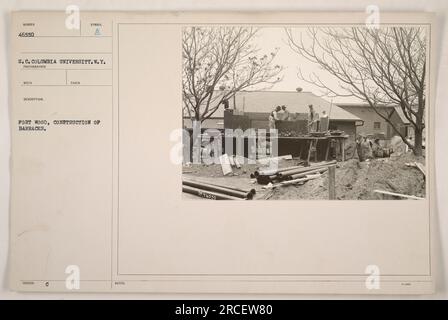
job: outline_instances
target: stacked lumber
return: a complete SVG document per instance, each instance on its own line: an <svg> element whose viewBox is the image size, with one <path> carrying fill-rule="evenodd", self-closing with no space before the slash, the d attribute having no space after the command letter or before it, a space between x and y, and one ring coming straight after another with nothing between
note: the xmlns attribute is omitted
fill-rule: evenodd
<svg viewBox="0 0 448 320"><path fill-rule="evenodd" d="M249 191L236 188L225 186L209 183L193 180L187 179L183 179L182 184L182 192L192 194L200 197L212 200L252 200L256 192L255 189L247 190Z"/></svg>
<svg viewBox="0 0 448 320"><path fill-rule="evenodd" d="M329 166L336 165L336 161L326 161L318 163L309 166L293 166L284 168L270 169L258 170L253 173L253 177L256 178L258 183L264 185L278 183L285 185L308 181L303 179L305 178L308 179L309 177L314 178L327 171Z"/></svg>

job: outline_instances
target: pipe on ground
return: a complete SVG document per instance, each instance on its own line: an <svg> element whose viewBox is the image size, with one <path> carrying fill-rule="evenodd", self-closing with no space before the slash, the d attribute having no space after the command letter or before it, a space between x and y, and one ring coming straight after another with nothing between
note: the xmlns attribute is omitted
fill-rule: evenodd
<svg viewBox="0 0 448 320"><path fill-rule="evenodd" d="M328 170L328 167L324 167L322 168L321 168L305 172L292 175L286 177L286 180L293 180L305 177L308 175L319 173L322 173Z"/></svg>
<svg viewBox="0 0 448 320"><path fill-rule="evenodd" d="M336 164L336 161L332 161L324 164L316 165L307 167L303 167L296 169L289 170L278 173L279 178L283 178L287 176L298 174L309 171L324 167L328 167L330 165Z"/></svg>
<svg viewBox="0 0 448 320"><path fill-rule="evenodd" d="M269 176L279 174L277 173L281 172L294 169L303 168L303 166L292 166L290 167L274 169L258 170L254 172L254 176L256 177L261 176Z"/></svg>
<svg viewBox="0 0 448 320"><path fill-rule="evenodd" d="M199 182L201 183L213 186L215 186L231 190L238 191L246 193L250 192L251 193L254 195L256 194L256 190L252 188L253 189L247 190L245 190L234 187L225 186L219 185L213 183L203 182ZM190 181L197 182L197 181L187 179L187 181Z"/></svg>
<svg viewBox="0 0 448 320"><path fill-rule="evenodd" d="M182 187L182 192L183 192L195 195L206 199L213 200L244 200L243 198L235 197L228 195L205 190L184 185Z"/></svg>
<svg viewBox="0 0 448 320"><path fill-rule="evenodd" d="M183 180L183 185L184 185L200 189L209 191L223 194L235 197L242 198L252 199L254 194L250 191L244 192L246 191L241 191L211 184L195 181L187 180Z"/></svg>

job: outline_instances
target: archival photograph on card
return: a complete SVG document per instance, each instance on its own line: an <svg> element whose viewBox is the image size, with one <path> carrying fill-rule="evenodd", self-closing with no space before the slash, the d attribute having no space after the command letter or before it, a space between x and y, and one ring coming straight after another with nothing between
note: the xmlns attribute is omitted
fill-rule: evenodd
<svg viewBox="0 0 448 320"><path fill-rule="evenodd" d="M425 163L426 156L425 125L429 110L426 103L428 74L429 29L427 25L354 25L316 26L299 27L213 26L189 26L182 29L182 94L183 156L182 185L183 199L238 200L424 200L426 194Z"/></svg>

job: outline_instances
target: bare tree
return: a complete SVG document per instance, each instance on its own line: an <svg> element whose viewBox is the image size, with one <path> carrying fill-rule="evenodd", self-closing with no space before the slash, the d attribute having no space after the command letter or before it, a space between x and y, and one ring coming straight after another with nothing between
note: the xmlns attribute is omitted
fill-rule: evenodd
<svg viewBox="0 0 448 320"><path fill-rule="evenodd" d="M188 115L192 121L203 121L209 118L221 107L234 97L237 92L256 85L264 84L268 87L281 80L279 75L282 70L281 66L272 64L278 50L259 56L259 49L252 42L258 30L254 28L238 27L188 27L183 30L182 48L183 52L183 90L184 114Z"/></svg>
<svg viewBox="0 0 448 320"><path fill-rule="evenodd" d="M334 77L338 83L338 88L331 87L327 77L324 81L316 72L306 77L299 71L300 78L321 88L329 95L357 97L368 104L380 117L384 119L413 151L415 155L422 155L422 137L425 126L424 112L425 108L426 44L425 29L420 27L388 27L380 28L354 27L328 28L308 28L305 34L307 38L304 40L303 34L296 36L291 28L286 31L289 46L296 52L310 61L319 65L321 69ZM391 113L385 108L379 108L385 105L391 105L400 107L404 115L414 129L415 138L413 142L409 141L390 119Z"/></svg>

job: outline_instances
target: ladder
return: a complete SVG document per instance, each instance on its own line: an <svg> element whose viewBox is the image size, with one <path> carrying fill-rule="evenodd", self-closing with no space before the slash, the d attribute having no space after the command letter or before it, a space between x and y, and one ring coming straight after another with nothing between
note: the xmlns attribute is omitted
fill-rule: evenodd
<svg viewBox="0 0 448 320"><path fill-rule="evenodd" d="M314 161L317 161L317 149L318 139L311 139L309 145L309 147L307 161L309 163L311 159L312 153L314 157Z"/></svg>

